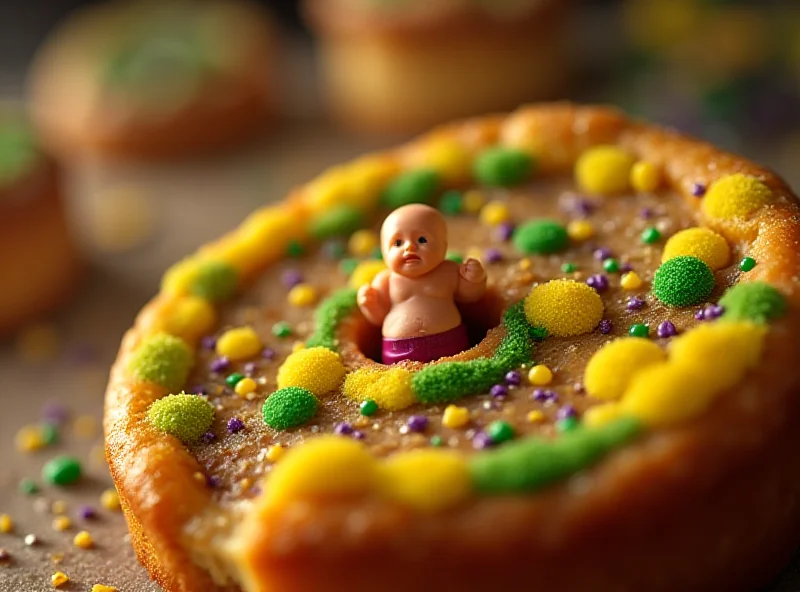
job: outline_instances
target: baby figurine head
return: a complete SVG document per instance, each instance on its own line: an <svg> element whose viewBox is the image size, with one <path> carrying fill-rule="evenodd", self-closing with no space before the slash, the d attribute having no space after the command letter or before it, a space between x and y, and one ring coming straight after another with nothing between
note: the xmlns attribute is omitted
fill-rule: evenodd
<svg viewBox="0 0 800 592"><path fill-rule="evenodd" d="M385 220L381 228L381 247L384 260L392 272L409 277L419 277L436 268L445 258L447 250L447 226L444 218L439 211L429 206L420 204L410 204L394 210Z"/></svg>

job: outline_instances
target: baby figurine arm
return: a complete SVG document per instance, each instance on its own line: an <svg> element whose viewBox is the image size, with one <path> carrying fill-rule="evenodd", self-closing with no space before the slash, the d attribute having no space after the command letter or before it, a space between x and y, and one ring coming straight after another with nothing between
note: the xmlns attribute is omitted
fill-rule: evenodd
<svg viewBox="0 0 800 592"><path fill-rule="evenodd" d="M474 302L480 299L483 295L486 289L487 277L484 269L480 261L471 258L466 260L463 264L459 266L459 278L455 296L456 300L462 302Z"/></svg>
<svg viewBox="0 0 800 592"><path fill-rule="evenodd" d="M357 303L360 310L369 323L380 327L390 310L389 285L389 272L385 270L377 275L371 284L367 284L360 287L357 294Z"/></svg>

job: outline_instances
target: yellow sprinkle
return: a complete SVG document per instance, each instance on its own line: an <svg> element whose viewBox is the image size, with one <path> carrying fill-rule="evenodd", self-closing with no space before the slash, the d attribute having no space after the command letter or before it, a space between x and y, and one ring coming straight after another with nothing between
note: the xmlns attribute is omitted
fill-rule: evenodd
<svg viewBox="0 0 800 592"><path fill-rule="evenodd" d="M216 311L212 304L203 298L191 295L187 295L176 298L167 305L164 311L164 323L163 330L170 334L190 342L198 339L212 330L216 322Z"/></svg>
<svg viewBox="0 0 800 592"><path fill-rule="evenodd" d="M480 211L479 218L484 225L491 226L496 226L509 220L511 216L508 206L505 202L497 200L493 200L482 207Z"/></svg>
<svg viewBox="0 0 800 592"><path fill-rule="evenodd" d="M526 418L529 423L539 423L545 420L546 416L542 411L538 410L532 410L527 414Z"/></svg>
<svg viewBox="0 0 800 592"><path fill-rule="evenodd" d="M463 179L469 174L471 163L470 154L456 141L449 138L438 138L428 142L423 149L421 166L426 166L435 169L446 181L458 181Z"/></svg>
<svg viewBox="0 0 800 592"><path fill-rule="evenodd" d="M468 408L450 404L445 408L442 419L442 425L449 428L457 428L465 426L470 420L470 412Z"/></svg>
<svg viewBox="0 0 800 592"><path fill-rule="evenodd" d="M84 549L89 549L94 546L94 542L89 532L85 531L79 531L75 536L73 540L73 544L77 547Z"/></svg>
<svg viewBox="0 0 800 592"><path fill-rule="evenodd" d="M247 377L240 380L236 385L234 390L239 396L244 396L256 390L257 384L252 378Z"/></svg>
<svg viewBox="0 0 800 592"><path fill-rule="evenodd" d="M289 304L294 307L307 307L312 305L317 301L318 295L316 288L309 284L302 283L290 288L287 299Z"/></svg>
<svg viewBox="0 0 800 592"><path fill-rule="evenodd" d="M665 244L662 256L662 262L680 256L693 256L702 260L713 270L717 270L725 266L730 258L730 249L726 239L709 228L701 227L684 229L670 237Z"/></svg>
<svg viewBox="0 0 800 592"><path fill-rule="evenodd" d="M730 221L739 218L745 218L769 202L772 196L771 190L758 179L740 173L736 173L719 179L711 184L702 201L703 212L710 218Z"/></svg>
<svg viewBox="0 0 800 592"><path fill-rule="evenodd" d="M204 485L206 485L207 481L206 476L201 472L198 471L194 472L192 476L195 481L199 484Z"/></svg>
<svg viewBox="0 0 800 592"><path fill-rule="evenodd" d="M534 287L525 299L524 306L526 317L532 326L545 328L551 336L574 336L590 332L596 327L602 318L604 307L602 300L595 290L584 283L560 278Z"/></svg>
<svg viewBox="0 0 800 592"><path fill-rule="evenodd" d="M361 443L354 440L332 435L327 435L308 440L290 450L280 462L276 464L269 478L269 485L262 496L265 506L281 505L305 498L324 499L359 496L368 492L375 480L377 464L374 458Z"/></svg>
<svg viewBox="0 0 800 592"><path fill-rule="evenodd" d="M0 514L0 533L9 533L13 531L14 527L13 521L8 514Z"/></svg>
<svg viewBox="0 0 800 592"><path fill-rule="evenodd" d="M105 508L112 511L117 511L121 509L120 499L115 489L109 489L104 491L101 495L100 500L101 505Z"/></svg>
<svg viewBox="0 0 800 592"><path fill-rule="evenodd" d="M260 352L263 346L261 341L254 329L248 326L245 326L227 330L217 341L216 348L217 355L225 356L234 361L242 360L253 357Z"/></svg>
<svg viewBox="0 0 800 592"><path fill-rule="evenodd" d="M470 190L465 192L462 198L462 208L464 212L474 214L479 212L486 202L486 197L481 191L475 190Z"/></svg>
<svg viewBox="0 0 800 592"><path fill-rule="evenodd" d="M585 368L584 384L589 395L601 399L616 399L622 396L631 380L640 371L650 365L662 362L667 358L666 352L653 342L646 339L634 337L624 337L610 342L599 349L590 359Z"/></svg>
<svg viewBox="0 0 800 592"><path fill-rule="evenodd" d="M64 553L60 552L56 552L58 553L53 553L49 555L49 557L51 561L54 565L58 565L63 561L64 557Z"/></svg>
<svg viewBox="0 0 800 592"><path fill-rule="evenodd" d="M339 354L323 347L313 347L299 350L289 355L279 369L277 375L277 384L279 389L291 386L303 387L316 396L324 395L336 389L341 383L346 371Z"/></svg>
<svg viewBox="0 0 800 592"><path fill-rule="evenodd" d="M73 430L76 436L87 439L94 437L97 433L99 422L94 416L84 415L76 418L73 424Z"/></svg>
<svg viewBox="0 0 800 592"><path fill-rule="evenodd" d="M94 584L92 587L90 592L118 592L118 589L114 587L101 584Z"/></svg>
<svg viewBox="0 0 800 592"><path fill-rule="evenodd" d="M604 425L622 417L621 405L617 402L611 402L593 406L586 410L582 417L582 424L588 427L598 427Z"/></svg>
<svg viewBox="0 0 800 592"><path fill-rule="evenodd" d="M519 269L524 271L529 270L532 266L532 262L531 260L527 258L522 258L518 263L518 265Z"/></svg>
<svg viewBox="0 0 800 592"><path fill-rule="evenodd" d="M358 288L363 285L371 283L380 272L386 269L385 263L381 260L368 260L359 263L349 278L349 286L352 288Z"/></svg>
<svg viewBox="0 0 800 592"><path fill-rule="evenodd" d="M200 264L200 260L196 257L188 257L172 265L165 273L162 278L161 285L161 290L166 293L177 295L183 295L188 293L199 272Z"/></svg>
<svg viewBox="0 0 800 592"><path fill-rule="evenodd" d="M70 578L63 572L59 571L52 574L51 578L51 582L54 588L58 588L64 585L70 581Z"/></svg>
<svg viewBox="0 0 800 592"><path fill-rule="evenodd" d="M535 386L542 386L550 384L553 378L553 372L545 365L538 364L532 367L528 373L528 379L530 383Z"/></svg>
<svg viewBox="0 0 800 592"><path fill-rule="evenodd" d="M661 180L661 173L658 167L653 163L645 161L638 161L633 166L630 173L630 183L633 189L638 192L650 193L656 190L660 184Z"/></svg>
<svg viewBox="0 0 800 592"><path fill-rule="evenodd" d="M392 411L403 409L415 403L416 399L411 386L411 372L399 367L391 367L379 370L368 366L347 374L342 389L343 394L348 398L359 403L369 399L374 400L380 408Z"/></svg>
<svg viewBox="0 0 800 592"><path fill-rule="evenodd" d="M271 462L276 462L285 454L286 450L281 444L276 444L268 447L266 455L266 459Z"/></svg>
<svg viewBox="0 0 800 592"><path fill-rule="evenodd" d="M67 503L62 500L55 500L51 505L51 512L57 515L66 513L67 509Z"/></svg>
<svg viewBox="0 0 800 592"><path fill-rule="evenodd" d="M57 355L60 343L60 337L56 329L52 324L39 324L31 325L23 329L19 335L16 342L16 352L23 362L27 363L36 364L51 360Z"/></svg>
<svg viewBox="0 0 800 592"><path fill-rule="evenodd" d="M459 453L453 451L429 449L399 453L385 460L379 468L379 486L385 496L423 512L437 512L453 506L467 498L471 492L471 482L467 464Z"/></svg>
<svg viewBox="0 0 800 592"><path fill-rule="evenodd" d="M53 529L57 531L63 531L67 530L72 527L72 522L69 517L65 516L58 516L53 520L52 525Z"/></svg>
<svg viewBox="0 0 800 592"><path fill-rule="evenodd" d="M595 229L591 222L584 220L572 220L567 226L567 232L570 238L575 241L584 241L593 237L595 233Z"/></svg>
<svg viewBox="0 0 800 592"><path fill-rule="evenodd" d="M580 188L587 192L605 195L621 193L628 189L630 176L630 171L634 161L632 156L617 146L604 145L591 148L582 153L575 164L575 177Z"/></svg>
<svg viewBox="0 0 800 592"><path fill-rule="evenodd" d="M34 452L44 447L45 443L42 437L39 426L29 425L20 428L15 435L15 446L19 452Z"/></svg>
<svg viewBox="0 0 800 592"><path fill-rule="evenodd" d="M241 489L241 490L245 491L251 488L253 484L252 479L248 477L244 477L239 481L239 485Z"/></svg>
<svg viewBox="0 0 800 592"><path fill-rule="evenodd" d="M639 288L643 285L643 281L639 275L635 272L631 271L626 273L622 276L620 281L621 287L625 290L635 290Z"/></svg>
<svg viewBox="0 0 800 592"><path fill-rule="evenodd" d="M351 255L355 257L366 257L370 255L379 244L379 238L376 232L366 229L361 229L352 234L348 242L348 249Z"/></svg>

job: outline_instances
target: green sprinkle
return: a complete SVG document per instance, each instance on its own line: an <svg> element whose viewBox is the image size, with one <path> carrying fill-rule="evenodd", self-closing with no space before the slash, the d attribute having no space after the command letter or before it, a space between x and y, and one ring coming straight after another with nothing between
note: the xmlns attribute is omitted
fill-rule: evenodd
<svg viewBox="0 0 800 592"><path fill-rule="evenodd" d="M287 387L276 391L269 396L264 403L262 409L263 420L266 425L277 430L284 430L304 424L313 418L317 411L318 401L310 391L300 387Z"/></svg>
<svg viewBox="0 0 800 592"><path fill-rule="evenodd" d="M641 237L642 242L646 244L653 244L659 241L662 236L660 231L654 227L648 227L642 232Z"/></svg>
<svg viewBox="0 0 800 592"><path fill-rule="evenodd" d="M282 339L291 336L293 332L290 324L284 321L279 321L274 324L271 329L274 336Z"/></svg>
<svg viewBox="0 0 800 592"><path fill-rule="evenodd" d="M354 258L346 258L341 261L339 265L339 269L342 274L349 277L360 263L358 259Z"/></svg>
<svg viewBox="0 0 800 592"><path fill-rule="evenodd" d="M225 380L227 385L232 388L235 388L238 383L243 379L244 379L244 375L238 372L234 372L227 376Z"/></svg>
<svg viewBox="0 0 800 592"><path fill-rule="evenodd" d="M754 268L756 264L756 260L750 257L744 257L739 264L739 269L743 272L749 272Z"/></svg>
<svg viewBox="0 0 800 592"><path fill-rule="evenodd" d="M440 197L439 208L443 214L453 216L462 213L462 208L463 196L461 192L456 190L448 190Z"/></svg>
<svg viewBox="0 0 800 592"><path fill-rule="evenodd" d="M296 240L292 240L287 244L286 251L287 256L294 259L302 257L305 253L305 249L304 245L300 242Z"/></svg>
<svg viewBox="0 0 800 592"><path fill-rule="evenodd" d="M44 423L39 425L40 434L42 441L45 445L50 445L55 444L59 438L58 427L50 423Z"/></svg>
<svg viewBox="0 0 800 592"><path fill-rule="evenodd" d="M656 271L653 280L653 291L656 297L663 303L669 306L683 307L698 304L706 300L713 290L715 283L714 273L704 261L692 256L679 256L662 263Z"/></svg>
<svg viewBox="0 0 800 592"><path fill-rule="evenodd" d="M350 288L345 288L334 293L322 302L314 312L314 331L306 342L306 347L324 347L333 351L337 351L336 333L339 323L353 311L357 304L356 300L357 290Z"/></svg>
<svg viewBox="0 0 800 592"><path fill-rule="evenodd" d="M555 425L556 430L560 433L565 433L573 431L579 426L579 421L577 417L571 416L558 420Z"/></svg>
<svg viewBox="0 0 800 592"><path fill-rule="evenodd" d="M564 273L572 273L576 271L577 269L577 265L573 263L569 262L568 263L564 263L561 267L561 271Z"/></svg>
<svg viewBox="0 0 800 592"><path fill-rule="evenodd" d="M763 324L787 314L787 304L785 296L774 287L764 282L748 282L746 283L739 283L729 288L719 300L719 305L724 306L723 320L730 321L750 321Z"/></svg>
<svg viewBox="0 0 800 592"><path fill-rule="evenodd" d="M386 189L381 198L383 205L393 209L413 203L430 203L439 186L439 175L434 169L418 169L401 174L392 181Z"/></svg>
<svg viewBox="0 0 800 592"><path fill-rule="evenodd" d="M629 335L632 337L647 338L649 335L649 329L648 325L644 324L632 324L629 329Z"/></svg>
<svg viewBox="0 0 800 592"><path fill-rule="evenodd" d="M189 288L191 293L212 302L218 302L228 299L235 293L239 277L238 271L230 264L219 261L209 261L201 264L197 270L197 274Z"/></svg>
<svg viewBox="0 0 800 592"><path fill-rule="evenodd" d="M449 252L445 255L447 260L455 262L459 264L463 263L463 257L460 253L456 252Z"/></svg>
<svg viewBox="0 0 800 592"><path fill-rule="evenodd" d="M36 494L39 490L39 488L35 481L29 478L23 478L19 484L19 491L26 495L31 495Z"/></svg>
<svg viewBox="0 0 800 592"><path fill-rule="evenodd" d="M608 258L603 261L603 268L606 272L611 273L615 273L619 271L620 267L619 263L616 259L612 258Z"/></svg>
<svg viewBox="0 0 800 592"><path fill-rule="evenodd" d="M514 429L509 422L498 420L488 424L486 431L492 442L496 444L502 443L513 439L515 435Z"/></svg>
<svg viewBox="0 0 800 592"><path fill-rule="evenodd" d="M330 238L348 236L366 225L366 220L363 212L358 208L347 204L332 208L313 219L309 225L309 230L312 236L318 240L322 240Z"/></svg>
<svg viewBox="0 0 800 592"><path fill-rule="evenodd" d="M330 259L339 260L346 254L347 250L345 244L340 240L332 240L327 242L323 246L323 253Z"/></svg>
<svg viewBox="0 0 800 592"><path fill-rule="evenodd" d="M183 443L188 444L196 441L209 430L213 422L215 414L214 406L204 398L197 395L182 393L175 395L169 395L153 402L148 409L147 416L152 426L179 439Z"/></svg>
<svg viewBox="0 0 800 592"><path fill-rule="evenodd" d="M378 404L373 400L369 399L364 401L360 404L360 411L361 415L366 416L371 416L375 414L378 410Z"/></svg>
<svg viewBox="0 0 800 592"><path fill-rule="evenodd" d="M567 248L569 241L567 230L561 223L550 219L539 219L527 222L516 229L513 234L512 240L516 249L525 254L549 254L558 252Z"/></svg>
<svg viewBox="0 0 800 592"><path fill-rule="evenodd" d="M430 445L434 447L440 447L444 445L444 441L442 437L438 435L435 435L430 438Z"/></svg>
<svg viewBox="0 0 800 592"><path fill-rule="evenodd" d="M69 456L59 456L52 459L45 464L42 469L42 479L51 484L60 486L73 484L81 478L82 474L82 469L79 459Z"/></svg>
<svg viewBox="0 0 800 592"><path fill-rule="evenodd" d="M487 149L480 154L475 161L473 172L477 180L484 185L505 187L519 184L524 181L533 173L535 161L531 155L520 150L508 148L497 147Z"/></svg>
<svg viewBox="0 0 800 592"><path fill-rule="evenodd" d="M528 438L509 443L502 447L473 456L468 462L474 487L479 493L488 494L518 493L536 490L593 464L599 460L607 453L630 440L640 432L640 422L631 418L624 418L594 428L580 427L565 433L555 440L544 440Z"/></svg>
<svg viewBox="0 0 800 592"><path fill-rule="evenodd" d="M149 337L144 340L132 356L129 365L129 371L136 380L156 383L171 391L176 391L184 385L194 361L194 357L191 349L181 338L161 333Z"/></svg>

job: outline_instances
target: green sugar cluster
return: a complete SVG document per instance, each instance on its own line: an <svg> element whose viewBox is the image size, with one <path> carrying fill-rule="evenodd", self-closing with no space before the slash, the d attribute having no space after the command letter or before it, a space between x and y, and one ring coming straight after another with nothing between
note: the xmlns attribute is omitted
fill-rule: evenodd
<svg viewBox="0 0 800 592"><path fill-rule="evenodd" d="M230 264L219 261L207 261L200 264L189 288L191 293L212 302L219 302L230 298L236 290L239 277L238 271Z"/></svg>
<svg viewBox="0 0 800 592"><path fill-rule="evenodd" d="M314 312L314 331L306 343L306 347L323 347L337 352L336 333L339 323L355 309L357 290L349 288L345 288L334 293L320 304Z"/></svg>
<svg viewBox="0 0 800 592"><path fill-rule="evenodd" d="M318 401L311 392L304 388L292 386L280 389L271 394L265 401L262 408L263 421L266 425L277 430L286 430L304 424L313 418L318 408Z"/></svg>
<svg viewBox="0 0 800 592"><path fill-rule="evenodd" d="M549 219L535 219L527 222L519 226L514 232L512 241L516 249L527 255L531 254L540 255L556 253L565 250L569 243L568 233L565 227L557 221Z"/></svg>
<svg viewBox="0 0 800 592"><path fill-rule="evenodd" d="M532 156L525 152L512 148L494 147L482 152L475 161L473 171L475 177L482 185L503 187L520 184L531 176L534 171L535 162Z"/></svg>
<svg viewBox="0 0 800 592"><path fill-rule="evenodd" d="M174 436L184 443L191 443L196 441L209 430L213 422L215 413L214 406L202 397L197 395L181 393L176 395L169 395L152 403L148 409L147 416L152 426L166 433Z"/></svg>
<svg viewBox="0 0 800 592"><path fill-rule="evenodd" d="M357 230L364 227L366 223L366 218L361 209L351 205L344 204L333 208L315 217L310 223L309 230L312 236L318 240L322 240L330 238L348 236Z"/></svg>
<svg viewBox="0 0 800 592"><path fill-rule="evenodd" d="M750 321L758 323L764 323L783 316L787 310L787 304L785 296L774 287L764 282L750 282L737 284L728 289L719 301L720 305L724 307L723 320Z"/></svg>
<svg viewBox="0 0 800 592"><path fill-rule="evenodd" d="M129 371L136 380L156 383L172 391L180 389L185 383L194 361L194 357L191 349L182 339L165 333L159 333L145 339L131 357L129 364Z"/></svg>
<svg viewBox="0 0 800 592"><path fill-rule="evenodd" d="M433 169L416 169L398 175L386 188L381 199L383 205L392 209L414 203L430 203L440 186L439 174Z"/></svg>
<svg viewBox="0 0 800 592"><path fill-rule="evenodd" d="M656 297L663 303L669 306L681 307L699 304L707 300L714 288L715 282L714 274L708 265L697 257L689 256L680 256L668 260L661 264L655 273L653 281L653 291Z"/></svg>

